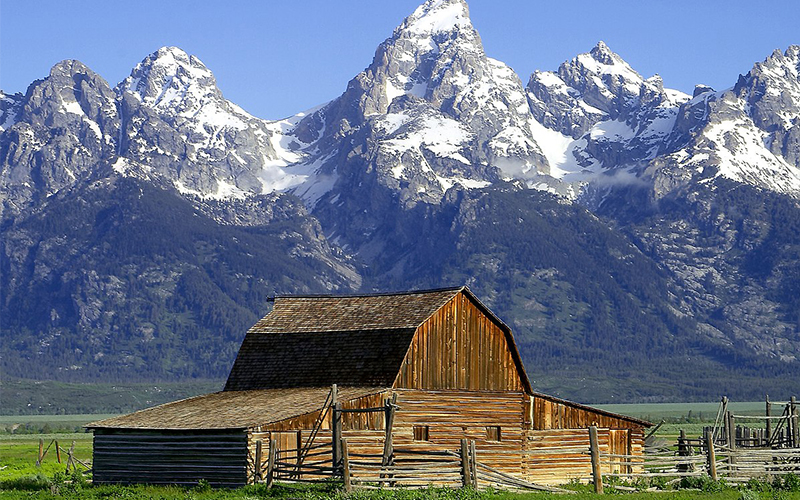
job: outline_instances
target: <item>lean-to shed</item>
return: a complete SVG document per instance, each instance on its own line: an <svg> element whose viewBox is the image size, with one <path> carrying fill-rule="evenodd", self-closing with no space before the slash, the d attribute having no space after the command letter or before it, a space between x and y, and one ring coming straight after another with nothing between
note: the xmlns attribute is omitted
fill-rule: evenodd
<svg viewBox="0 0 800 500"><path fill-rule="evenodd" d="M456 451L464 437L475 441L483 463L502 471L539 483L563 483L574 477L586 477L590 469L589 457L577 450L588 447L588 425L600 427L600 449L619 454L642 454L645 427L650 423L533 392L510 330L465 287L403 293L343 296L296 296L275 298L273 310L248 331L223 391L175 402L87 425L94 430L94 482L99 483L168 483L191 484L202 478L216 485L240 485L263 478L259 457L267 455L262 444L272 441L284 451L305 449L311 442L330 445L334 429L339 429L354 453L381 454L387 434L396 446ZM341 426L334 426L327 408L332 384L336 384L338 401L344 410L379 408L394 397L396 408L388 433L383 412L341 412ZM550 467L555 458L560 468Z"/></svg>

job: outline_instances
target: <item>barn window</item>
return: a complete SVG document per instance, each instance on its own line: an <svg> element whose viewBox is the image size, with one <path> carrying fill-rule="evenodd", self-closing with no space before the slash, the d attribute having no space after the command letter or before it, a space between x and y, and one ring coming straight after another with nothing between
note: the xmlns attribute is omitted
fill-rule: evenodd
<svg viewBox="0 0 800 500"><path fill-rule="evenodd" d="M486 429L487 440L490 441L497 441L497 442L501 441L501 426L487 426Z"/></svg>
<svg viewBox="0 0 800 500"><path fill-rule="evenodd" d="M413 441L429 441L429 426L425 425L413 425Z"/></svg>

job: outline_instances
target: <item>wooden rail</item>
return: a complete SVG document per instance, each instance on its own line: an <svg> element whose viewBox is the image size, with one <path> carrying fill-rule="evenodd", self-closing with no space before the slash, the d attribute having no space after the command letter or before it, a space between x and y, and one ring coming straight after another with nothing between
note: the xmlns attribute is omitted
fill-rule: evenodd
<svg viewBox="0 0 800 500"><path fill-rule="evenodd" d="M593 481L598 492L602 492L604 476L634 480L638 479L671 477L675 478L707 476L715 480L722 478L731 483L745 482L753 478L775 475L796 474L800 475L800 448L762 449L721 446L714 444L713 433L707 433L706 440L697 440L679 439L677 444L666 451L636 455L602 453L594 440L590 439L591 449L583 452L592 456L592 475L586 479Z"/></svg>

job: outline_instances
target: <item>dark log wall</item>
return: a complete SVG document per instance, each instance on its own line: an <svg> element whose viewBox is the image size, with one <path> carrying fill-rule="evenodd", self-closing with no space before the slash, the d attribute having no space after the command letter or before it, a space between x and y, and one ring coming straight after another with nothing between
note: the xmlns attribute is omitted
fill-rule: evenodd
<svg viewBox="0 0 800 500"><path fill-rule="evenodd" d="M93 482L97 484L128 483L195 485L202 479L214 486L239 486L247 483L247 435L242 431L137 431L102 429L95 429L93 449Z"/></svg>
<svg viewBox="0 0 800 500"><path fill-rule="evenodd" d="M479 309L466 295L461 292L418 328L404 360L395 383L395 387L421 389L452 389L506 391L523 391L522 382L510 350L505 332Z"/></svg>

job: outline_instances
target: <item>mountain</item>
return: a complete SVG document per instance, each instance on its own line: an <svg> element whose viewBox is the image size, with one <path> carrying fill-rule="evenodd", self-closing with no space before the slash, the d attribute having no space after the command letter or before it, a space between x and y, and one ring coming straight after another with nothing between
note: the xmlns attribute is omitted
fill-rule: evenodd
<svg viewBox="0 0 800 500"><path fill-rule="evenodd" d="M699 85L692 96L665 87L659 76L643 77L603 42L550 71L536 71L525 84L508 66L487 56L463 0L426 0L379 45L371 62L333 101L282 120L253 117L221 94L212 72L198 57L168 46L148 55L114 88L78 61L62 61L23 94L0 94L0 315L3 319L2 369L8 377L30 374L58 380L162 380L224 377L247 327L265 312L266 298L277 293L338 293L434 287L466 283L513 328L530 376L539 390L586 401L707 399L723 393L740 399L758 397L765 391L800 389L793 376L800 362L800 322L797 284L800 280L800 131L800 47L774 53L722 92Z"/></svg>

